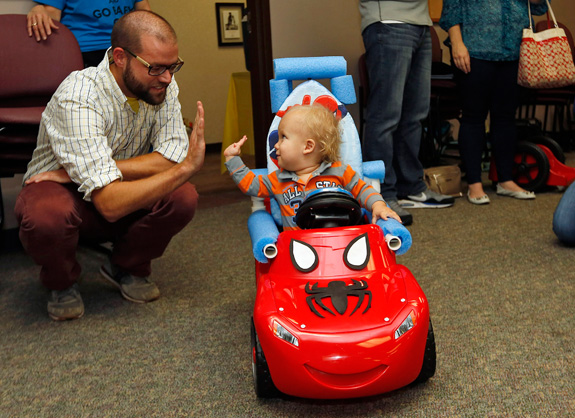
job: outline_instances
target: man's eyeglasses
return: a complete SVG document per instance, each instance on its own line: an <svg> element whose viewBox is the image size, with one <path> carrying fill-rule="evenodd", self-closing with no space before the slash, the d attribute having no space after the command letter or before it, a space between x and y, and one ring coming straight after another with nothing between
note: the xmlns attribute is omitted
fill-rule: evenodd
<svg viewBox="0 0 575 418"><path fill-rule="evenodd" d="M140 62L148 68L148 74L151 76L159 76L163 74L167 70L170 74L174 74L180 70L184 63L182 59L178 55L178 62L175 63L168 66L162 65L152 65L147 62L143 59L126 48L122 48L130 54Z"/></svg>

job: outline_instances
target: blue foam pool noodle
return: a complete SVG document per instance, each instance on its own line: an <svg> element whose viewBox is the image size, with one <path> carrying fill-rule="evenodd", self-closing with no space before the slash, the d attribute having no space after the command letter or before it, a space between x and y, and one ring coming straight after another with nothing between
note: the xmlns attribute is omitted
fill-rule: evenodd
<svg viewBox="0 0 575 418"><path fill-rule="evenodd" d="M396 255L403 255L408 251L412 244L412 238L410 232L399 222L397 220L388 218L388 220L378 219L376 223L383 231L385 236L389 234L400 238L401 242L401 247L396 251Z"/></svg>
<svg viewBox="0 0 575 418"><path fill-rule="evenodd" d="M261 263L267 263L268 260L264 253L264 250L267 245L276 243L279 232L278 228L275 223L272 216L267 212L263 210L259 210L252 213L248 219L248 229L252 243L252 248L255 259Z"/></svg>
<svg viewBox="0 0 575 418"><path fill-rule="evenodd" d="M288 80L284 79L277 80L275 79L269 80L270 90L271 107L272 113L276 113L281 107L284 102L291 92L291 84Z"/></svg>
<svg viewBox="0 0 575 418"><path fill-rule="evenodd" d="M279 58L274 60L274 73L276 79L300 80L313 79L326 79L347 75L347 62L342 56L328 56L326 57L309 57Z"/></svg>
<svg viewBox="0 0 575 418"><path fill-rule="evenodd" d="M332 93L344 104L351 104L356 103L356 97L353 79L351 75L346 75L344 76L335 77L330 80L331 88Z"/></svg>

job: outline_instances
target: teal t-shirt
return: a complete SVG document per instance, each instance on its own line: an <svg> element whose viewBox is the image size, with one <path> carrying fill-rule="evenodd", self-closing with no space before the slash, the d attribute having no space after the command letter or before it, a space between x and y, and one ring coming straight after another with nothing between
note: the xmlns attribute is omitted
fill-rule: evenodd
<svg viewBox="0 0 575 418"><path fill-rule="evenodd" d="M55 7L62 11L61 22L69 28L75 36L80 46L81 52L87 52L105 49L111 46L111 33L114 23L125 14L134 9L134 4L142 0L36 0L37 3Z"/></svg>

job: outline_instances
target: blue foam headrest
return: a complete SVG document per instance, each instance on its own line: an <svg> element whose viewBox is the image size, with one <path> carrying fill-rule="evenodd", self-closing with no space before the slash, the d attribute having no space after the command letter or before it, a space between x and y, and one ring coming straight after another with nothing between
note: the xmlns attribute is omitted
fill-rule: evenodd
<svg viewBox="0 0 575 418"><path fill-rule="evenodd" d="M347 71L347 62L342 56L329 56L327 57L307 57L285 58L279 58L274 60L274 73L276 79L298 80L317 79L324 79L337 77L346 75Z"/></svg>
<svg viewBox="0 0 575 418"><path fill-rule="evenodd" d="M279 58L274 60L274 67L275 79L270 80L270 91L272 112L275 113L281 108L283 103L293 90L292 80L329 79L331 86L331 92L342 104L352 104L356 102L355 90L352 75L346 75L347 67L346 60L340 56L330 56L326 57L309 57Z"/></svg>

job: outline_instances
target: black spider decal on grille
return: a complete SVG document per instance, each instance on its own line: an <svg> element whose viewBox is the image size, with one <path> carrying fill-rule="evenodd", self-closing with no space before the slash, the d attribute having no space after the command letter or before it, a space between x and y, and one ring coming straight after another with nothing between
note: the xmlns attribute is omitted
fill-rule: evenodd
<svg viewBox="0 0 575 418"><path fill-rule="evenodd" d="M359 298L356 305L350 316L361 306L366 295L369 297L367 306L363 312L364 315L370 309L371 305L372 294L370 290L367 290L368 285L365 281L352 280L353 284L346 285L344 281L332 281L328 283L327 287L319 287L318 281L311 286L309 281L305 288L306 293L311 295L305 299L312 312L320 317L325 318L318 311L315 306L316 304L324 310L334 315L336 314L323 303L323 298L331 298L332 304L336 311L342 316L347 309L349 296L353 296Z"/></svg>

